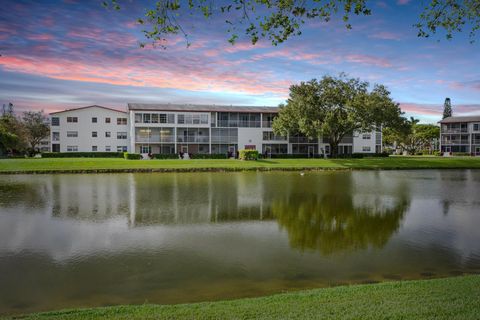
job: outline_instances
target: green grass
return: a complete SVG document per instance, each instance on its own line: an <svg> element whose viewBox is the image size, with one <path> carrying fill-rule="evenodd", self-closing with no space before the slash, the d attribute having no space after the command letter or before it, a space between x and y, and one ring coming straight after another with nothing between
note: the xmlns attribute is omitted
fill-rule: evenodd
<svg viewBox="0 0 480 320"><path fill-rule="evenodd" d="M244 170L296 170L319 169L409 169L472 168L480 168L480 158L466 157L453 157L449 158L435 157L390 157L385 158L343 159L274 159L254 161L225 160L134 160L99 158L59 158L37 159L6 159L0 160L0 173L84 172L118 172L141 171L173 171Z"/></svg>
<svg viewBox="0 0 480 320"><path fill-rule="evenodd" d="M202 303L175 305L141 305L72 310L33 314L20 317L26 319L480 319L480 275L440 279L383 283L378 284L346 286L281 294L266 297Z"/></svg>

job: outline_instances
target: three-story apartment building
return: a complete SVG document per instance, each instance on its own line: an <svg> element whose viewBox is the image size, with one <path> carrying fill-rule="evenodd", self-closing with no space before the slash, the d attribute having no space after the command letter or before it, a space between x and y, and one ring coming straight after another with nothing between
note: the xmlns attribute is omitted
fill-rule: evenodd
<svg viewBox="0 0 480 320"><path fill-rule="evenodd" d="M455 153L459 152L464 153L469 153L473 155L480 155L480 116L468 116L464 117L448 117L440 121L441 126L440 143L440 150L444 153Z"/></svg>
<svg viewBox="0 0 480 320"><path fill-rule="evenodd" d="M275 107L222 106L213 105L149 104L129 103L125 112L96 105L50 113L51 133L51 152L119 152L126 151L144 154L176 154L180 153L201 154L234 154L241 149L254 149L266 155L289 154L311 157L330 153L329 141L321 137L309 138L299 135L278 136L273 133L272 124L279 110ZM340 154L381 152L382 137L380 132L370 132L362 133L356 132L343 138L339 148Z"/></svg>
<svg viewBox="0 0 480 320"><path fill-rule="evenodd" d="M279 136L274 134L272 127L273 120L279 111L277 107L256 107L234 106L200 105L158 104L143 104L129 103L128 108L130 125L130 151L138 153L191 153L234 154L240 149L254 149L266 155L277 154L292 154L308 156L316 156L330 153L328 139L316 138L309 138L299 135ZM360 133L356 132L342 139L339 149L340 154L381 152L381 132Z"/></svg>
<svg viewBox="0 0 480 320"><path fill-rule="evenodd" d="M127 113L117 110L96 105L56 112L50 114L50 130L51 152L117 152L128 151L129 141L129 123Z"/></svg>

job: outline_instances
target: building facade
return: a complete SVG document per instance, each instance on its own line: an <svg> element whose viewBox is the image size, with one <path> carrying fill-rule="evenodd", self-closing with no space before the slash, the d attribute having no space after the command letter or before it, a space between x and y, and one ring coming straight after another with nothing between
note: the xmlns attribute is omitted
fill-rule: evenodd
<svg viewBox="0 0 480 320"><path fill-rule="evenodd" d="M331 153L328 140L321 137L311 139L300 135L279 136L274 134L272 127L273 120L278 112L278 108L272 107L259 107L196 105L162 104L141 104L129 103L128 108L130 127L130 151L137 153L146 154L150 153L154 154L159 153L224 154L229 153L233 155L240 149L254 149L266 155L285 154L303 155L309 157ZM339 147L339 154L364 153L382 152L382 140L381 131L364 133L355 132L351 135L344 137Z"/></svg>
<svg viewBox="0 0 480 320"><path fill-rule="evenodd" d="M279 111L277 107L255 107L233 106L162 104L143 104L129 103L125 112L96 105L51 113L50 118L51 131L50 138L52 152L121 152L125 151L143 154L176 154L180 153L201 154L234 154L241 149L254 149L266 155L289 154L311 157L331 154L328 140L321 137L311 138L300 135L279 136L274 134L272 127L273 120ZM382 140L381 131L362 133L356 132L343 138L339 147L339 154L364 153L378 153L382 151Z"/></svg>
<svg viewBox="0 0 480 320"><path fill-rule="evenodd" d="M440 150L444 153L467 153L478 156L480 155L480 116L470 116L468 117L447 117L439 122L441 126L440 141Z"/></svg>
<svg viewBox="0 0 480 320"><path fill-rule="evenodd" d="M129 151L129 128L128 113L112 109L94 105L94 106L79 108L56 112L50 114L50 130L51 152L118 152Z"/></svg>

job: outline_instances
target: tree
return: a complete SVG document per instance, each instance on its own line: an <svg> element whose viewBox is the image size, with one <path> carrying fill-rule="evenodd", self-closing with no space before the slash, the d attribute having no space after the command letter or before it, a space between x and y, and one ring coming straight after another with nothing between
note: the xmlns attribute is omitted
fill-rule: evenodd
<svg viewBox="0 0 480 320"><path fill-rule="evenodd" d="M452 109L451 102L450 98L447 97L445 100L444 105L443 115L443 119L447 118L452 116Z"/></svg>
<svg viewBox="0 0 480 320"><path fill-rule="evenodd" d="M26 138L29 145L29 151L31 155L35 154L37 145L39 145L40 141L48 136L50 132L49 126L47 122L48 119L42 111L35 112L33 111L29 111L23 113L22 121L27 133Z"/></svg>
<svg viewBox="0 0 480 320"><path fill-rule="evenodd" d="M383 125L396 126L401 119L401 111L398 104L393 102L390 97L390 93L383 85L374 85L370 92L368 83L353 78L349 79L342 73L339 77L324 76L320 82L315 79L295 85L290 86L290 94L286 104L280 106L279 114L273 121L274 132L279 135L285 135L295 133L300 133L310 138L327 137L331 148L331 154L334 158L338 153L338 146L343 137L356 131L370 132Z"/></svg>
<svg viewBox="0 0 480 320"><path fill-rule="evenodd" d="M22 153L26 150L28 145L27 140L27 133L25 127L22 122L18 120L15 116L8 113L0 117L0 149L2 149L2 153L10 153L8 154Z"/></svg>
<svg viewBox="0 0 480 320"><path fill-rule="evenodd" d="M303 25L309 20L327 22L340 13L347 29L351 29L350 19L353 15L360 16L369 16L372 11L367 0L273 0L269 1L261 0L233 0L220 2L201 0L155 0L146 11L144 16L136 21L145 27L143 31L146 38L165 48L167 36L182 33L185 37L188 45L190 45L187 32L182 26L182 21L197 21L200 16L209 19L216 17L225 21L230 37L228 41L233 44L238 38L239 28L254 44L261 38L266 38L274 45L281 43L294 36L301 35ZM443 30L447 39L451 39L455 32L461 32L465 28L470 30L470 41L474 41L477 31L480 27L480 5L478 0L430 0L421 13L418 23L413 26L417 28L419 37L429 37L436 34L439 30ZM125 0L107 0L102 2L106 8L120 9Z"/></svg>
<svg viewBox="0 0 480 320"><path fill-rule="evenodd" d="M392 128L387 128L383 130L384 143L387 143L391 145L396 145L403 152L413 155L422 150L429 150L431 153L435 148L435 142L439 137L440 133L440 129L438 126L430 124L418 124L419 120L412 117L409 119L404 119L402 125Z"/></svg>

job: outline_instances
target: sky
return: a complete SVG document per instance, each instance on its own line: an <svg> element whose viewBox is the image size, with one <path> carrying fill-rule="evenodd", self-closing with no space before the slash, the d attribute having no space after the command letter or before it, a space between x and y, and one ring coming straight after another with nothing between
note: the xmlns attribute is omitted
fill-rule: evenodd
<svg viewBox="0 0 480 320"><path fill-rule="evenodd" d="M41 1L3 0L0 18L0 104L12 102L18 112L29 110L42 110L50 112L95 104L124 110L127 103L179 103L276 106L288 98L289 86L327 75L337 75L341 73L367 81L386 85L407 116L413 116L429 124L440 120L445 98L450 96L453 106L454 115L480 114L480 35L476 43L470 44L467 32L455 35L454 40L446 40L439 36L432 38L418 38L414 27L422 8L422 1L412 0L368 1L373 12L371 16L354 17L351 22L354 29L347 30L339 17L334 17L331 22L310 21L303 28L303 34L274 47L265 39L253 46L242 33L235 46L228 43L227 27L222 16L209 20L193 16L181 20L190 37L191 46L187 48L185 39L181 35L169 37L165 49L148 45L142 49L138 43L145 42L141 26L135 23L155 1L123 0L122 10L116 11L104 9L101 0L45 0Z"/></svg>

